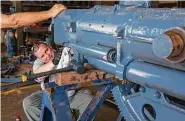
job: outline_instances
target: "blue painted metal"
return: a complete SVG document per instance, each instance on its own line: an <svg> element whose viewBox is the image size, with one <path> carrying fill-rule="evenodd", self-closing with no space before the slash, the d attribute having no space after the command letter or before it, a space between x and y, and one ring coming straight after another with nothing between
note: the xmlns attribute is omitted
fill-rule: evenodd
<svg viewBox="0 0 185 121"><path fill-rule="evenodd" d="M11 83L22 82L21 77L15 77L11 78L13 77L7 78L2 78L1 76L1 82L4 83Z"/></svg>
<svg viewBox="0 0 185 121"><path fill-rule="evenodd" d="M185 87L184 89L185 81L185 73L182 71L175 70L163 67L158 66L151 64L140 62L132 62L127 68L126 75L127 79L131 81L141 85L144 86L155 89L172 96L185 100Z"/></svg>
<svg viewBox="0 0 185 121"><path fill-rule="evenodd" d="M16 41L15 34L15 30L13 29L8 29L6 35L5 36L7 48L6 55L6 57L11 57L15 56L15 45Z"/></svg>
<svg viewBox="0 0 185 121"><path fill-rule="evenodd" d="M67 90L76 89L80 87L81 88L80 84L73 84L69 85L59 86L55 83L53 82L49 82L51 83L45 83L45 88L49 88L52 90L51 93L47 93L46 91L43 91L42 106L41 110L40 121L61 121L59 120L66 121L72 121L72 116L70 110L71 112L69 105L68 98L66 94L66 92ZM95 80L93 81L91 86L96 86L100 85L99 91L96 94L84 112L78 120L81 121L88 121L94 118L96 115L100 107L100 106L106 98L111 89L114 87L114 84L112 84L112 80L108 79L110 80L104 79L106 80Z"/></svg>
<svg viewBox="0 0 185 121"><path fill-rule="evenodd" d="M124 85L120 85L122 86L117 86L114 88L113 88L112 92L120 110L125 119L131 121L139 121L152 120L159 121L163 120L174 121L174 120L183 121L185 118L185 112L184 108L179 108L178 104L174 105L176 104L169 103L169 100L165 98L165 97L161 92L161 98L158 98L155 96L156 90L154 90L150 88L145 88L145 90L143 93L142 89L138 92L130 94L129 89L131 88ZM144 107L147 103L149 108L150 106L148 105L151 105L155 111L154 114L154 115L146 109L148 107ZM168 116L165 115L167 112ZM152 108L148 109L151 110Z"/></svg>
<svg viewBox="0 0 185 121"><path fill-rule="evenodd" d="M15 56L15 51L16 47L15 49L16 44L15 46L17 39L16 41L15 34L15 29L7 29L6 35L5 35L7 50L6 51L6 55L5 56L10 58L14 56ZM15 12L15 8L16 7L12 6L10 8L10 14L16 13Z"/></svg>
<svg viewBox="0 0 185 121"><path fill-rule="evenodd" d="M53 115L51 111L52 111L50 99L50 95L48 94L44 91L42 91L42 104L40 117L40 121L46 120L47 121L47 120L50 121L51 120L52 121L53 119Z"/></svg>
<svg viewBox="0 0 185 121"><path fill-rule="evenodd" d="M43 84L45 85L45 88L57 88L55 87L62 88L64 90L68 90L81 88L91 86L98 86L110 84L115 83L110 79L103 79L101 80L93 80L92 79L91 84L88 85L82 82L83 83L77 83L65 85L60 86L58 85L54 82L47 83Z"/></svg>
<svg viewBox="0 0 185 121"><path fill-rule="evenodd" d="M55 88L55 91L50 94L49 94L44 91L43 92L42 105L40 117L40 121L61 121L59 120L68 121L72 121L72 117L70 108L68 98L66 92L61 88Z"/></svg>
<svg viewBox="0 0 185 121"><path fill-rule="evenodd" d="M146 8L151 7L152 1L148 0L145 1L137 0L132 1L134 0L127 0L125 1L119 1L119 4L125 6L131 6L144 7L148 7Z"/></svg>
<svg viewBox="0 0 185 121"><path fill-rule="evenodd" d="M122 121L123 117L124 116L120 113L118 117L117 121Z"/></svg>
<svg viewBox="0 0 185 121"><path fill-rule="evenodd" d="M113 85L111 84L107 85L105 85L101 86L96 94L93 98L88 106L84 112L80 117L78 120L79 121L90 121L96 116L97 112L100 108L100 106L106 98L109 93L109 92L113 87Z"/></svg>
<svg viewBox="0 0 185 121"><path fill-rule="evenodd" d="M170 121L179 120L185 120L185 88L183 87L185 84L185 28L185 9L161 9L145 8L150 6L150 1L133 1L135 2L128 1L124 1L123 4L112 6L96 6L87 10L74 9L67 10L59 14L54 20L54 29L55 43L71 47L74 51L75 59L81 62L85 60L94 67L115 75L119 80L124 80L122 85L114 87L112 92L122 115L126 120L133 121L155 120L157 121L166 120ZM116 49L116 61L107 61L106 58L110 49ZM172 60L170 56L173 56L174 52L179 51L180 53L176 54ZM78 84L73 84L70 88L76 88ZM85 115L88 111L83 114L82 118L87 119ZM96 113L90 116L91 120ZM164 117L165 114L169 114L168 116ZM135 7L131 7L131 5L135 5ZM64 88L65 86L59 87Z"/></svg>

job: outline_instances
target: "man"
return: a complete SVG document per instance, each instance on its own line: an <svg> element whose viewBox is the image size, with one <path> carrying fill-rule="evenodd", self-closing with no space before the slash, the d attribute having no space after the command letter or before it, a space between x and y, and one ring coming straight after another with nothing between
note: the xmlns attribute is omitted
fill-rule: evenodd
<svg viewBox="0 0 185 121"><path fill-rule="evenodd" d="M62 11L66 9L66 8L64 5L60 4L55 4L51 9L47 11L37 12L29 12L17 13L10 15L1 14L1 18L0 25L1 28L15 28L32 25L33 24L46 20L50 18L53 18ZM44 71L48 71L53 69L55 65L53 64L57 64L59 60L55 58L61 56L55 56L53 50L50 46L48 46L45 44L41 44L41 47L39 46L38 52L42 52L43 56L43 57L40 56L35 53L38 58L38 60L34 63L36 63L33 68L34 72L35 73L39 73ZM23 103L23 107L29 120L32 121L38 121L41 109L41 91L39 91L37 92L32 94L24 99ZM80 90L79 93L75 94L75 96L73 96L73 99L71 102L71 107L75 109L79 108L80 106L80 113L82 113L85 109L92 97L87 94L86 96L88 99L88 101L82 97L85 93L84 91L81 97ZM83 105L76 104L75 102L79 102L74 100L79 100L80 98L83 100L80 100ZM69 98L72 94L73 95L74 91L70 94L71 93L68 94ZM41 79L37 81L40 81L44 79L45 78L39 78ZM43 48L48 49L48 50L43 51ZM43 84L43 81L40 83ZM52 59L53 61L53 62L51 61Z"/></svg>
<svg viewBox="0 0 185 121"><path fill-rule="evenodd" d="M1 18L0 25L1 23L1 28L16 28L20 27L27 26L40 22L46 20L50 18L53 18L62 11L66 9L67 9L64 5L60 4L55 4L57 5L54 5L51 9L47 11L37 12L27 12L19 13L15 13L11 15L9 15L1 14Z"/></svg>
<svg viewBox="0 0 185 121"><path fill-rule="evenodd" d="M56 65L58 65L63 68L68 66L68 64L71 59L71 55L70 48L64 47L66 48L59 49L58 52L54 52L54 51L51 46L45 43L41 42L35 44L32 49L33 53L37 58L37 59L34 63L33 68L33 72L35 73L39 73L52 70L56 68ZM28 119L31 121L38 121L39 119L39 115L41 111L41 103L42 95L41 91L37 91L24 99L23 102L23 107ZM79 110L79 113L82 114L84 110L85 110L92 98L92 97L87 90L81 90L75 93L74 90L67 92L70 102L70 106L72 109L76 109ZM41 77L36 81L41 82L41 88L44 89L44 86L42 86L45 77ZM55 81L55 75L51 75L49 78L49 81ZM60 64L59 62L60 60Z"/></svg>

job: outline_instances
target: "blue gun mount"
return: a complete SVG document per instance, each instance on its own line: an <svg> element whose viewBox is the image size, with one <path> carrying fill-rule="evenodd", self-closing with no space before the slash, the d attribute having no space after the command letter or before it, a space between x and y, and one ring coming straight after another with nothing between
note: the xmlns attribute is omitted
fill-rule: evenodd
<svg viewBox="0 0 185 121"><path fill-rule="evenodd" d="M114 6L96 6L90 9L74 9L66 10L58 15L54 20L54 35L56 44L67 46L72 48L74 52L74 56L77 61L82 62L85 60L94 67L96 68L115 75L119 79L128 82L121 85L116 86L112 89L112 93L118 105L122 116L129 121L137 121L152 120L161 121L163 120L168 121L172 121L176 120L181 121L185 120L185 42L185 9L171 9L167 8L161 9L146 8L131 6L116 5ZM168 113L168 117L164 115Z"/></svg>

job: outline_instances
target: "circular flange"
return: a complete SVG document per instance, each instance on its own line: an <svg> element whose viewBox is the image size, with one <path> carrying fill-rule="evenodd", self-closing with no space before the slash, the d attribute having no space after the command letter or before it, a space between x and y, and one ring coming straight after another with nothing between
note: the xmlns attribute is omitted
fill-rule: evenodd
<svg viewBox="0 0 185 121"><path fill-rule="evenodd" d="M153 51L155 54L157 56L161 58L167 58L172 53L173 49L173 44L170 38L171 37L166 36L168 35L162 35L164 36L160 36L154 39L156 40L153 42Z"/></svg>
<svg viewBox="0 0 185 121"><path fill-rule="evenodd" d="M172 28L165 31L164 34L156 38L155 39L153 42L153 51L156 56L162 58L164 58L172 63L176 63L181 62L185 60L185 30L181 28L177 27L176 28Z"/></svg>
<svg viewBox="0 0 185 121"><path fill-rule="evenodd" d="M169 36L171 38L173 45L173 52L165 59L173 63L176 63L181 62L185 60L185 30L181 28L177 27L179 28L173 28L166 31L165 30L165 34Z"/></svg>

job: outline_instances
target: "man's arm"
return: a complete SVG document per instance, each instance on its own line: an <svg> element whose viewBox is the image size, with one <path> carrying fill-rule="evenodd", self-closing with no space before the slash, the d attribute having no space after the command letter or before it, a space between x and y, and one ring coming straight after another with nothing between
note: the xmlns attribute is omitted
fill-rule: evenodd
<svg viewBox="0 0 185 121"><path fill-rule="evenodd" d="M51 62L53 61L49 62L45 64L38 66L40 67L35 67L38 65L34 65L33 68L33 72L34 74L44 72L53 70L53 69L55 65Z"/></svg>
<svg viewBox="0 0 185 121"><path fill-rule="evenodd" d="M16 13L11 15L7 15L1 14L1 28L16 28L30 25L46 20L50 18L54 18L57 14L63 10L67 9L66 8L64 5L60 4L55 4L57 5L54 5L51 9L47 11L37 12L30 12Z"/></svg>
<svg viewBox="0 0 185 121"><path fill-rule="evenodd" d="M52 62L50 62L46 64L42 63L41 61L37 59L38 60L35 60L33 67L33 72L34 74L43 72L48 71L49 71L53 70L54 66ZM40 77L34 80L40 83L44 81L47 76L42 76L44 77Z"/></svg>
<svg viewBox="0 0 185 121"><path fill-rule="evenodd" d="M35 60L33 67L33 72L34 74L44 72L53 70L55 65L58 65L59 61L60 61L63 49L63 48L60 49L56 51L58 52L55 52L54 57L55 58L51 61L45 64L39 60L40 59ZM46 76L44 77L42 77L38 78L38 80L39 82L44 80Z"/></svg>

